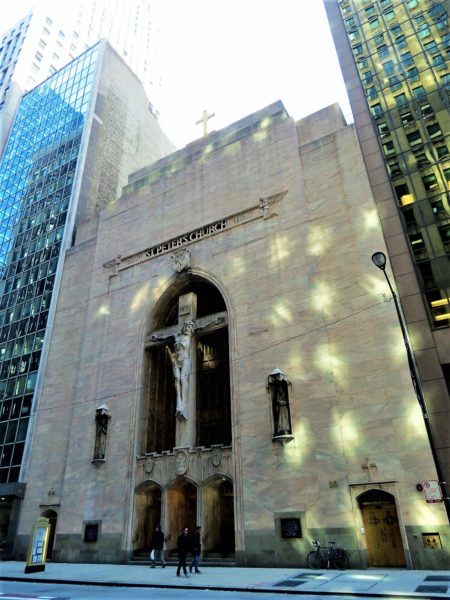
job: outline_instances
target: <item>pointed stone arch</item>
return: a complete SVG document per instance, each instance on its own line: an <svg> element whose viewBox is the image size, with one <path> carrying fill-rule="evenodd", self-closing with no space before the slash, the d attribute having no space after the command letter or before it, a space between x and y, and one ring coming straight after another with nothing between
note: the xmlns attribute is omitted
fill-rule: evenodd
<svg viewBox="0 0 450 600"><path fill-rule="evenodd" d="M162 519L162 488L156 481L148 480L140 484L135 490L135 523L133 539L133 549L135 553L150 551L152 535L157 525L161 523Z"/></svg>
<svg viewBox="0 0 450 600"><path fill-rule="evenodd" d="M170 451L177 446L210 446L214 444L230 445L232 437L230 354L226 299L218 287L202 275L189 272L178 274L165 288L154 305L148 317L142 385L143 392L139 439L140 453L148 453ZM193 366L188 386L191 397L190 430L180 436L175 416L178 412L178 400L175 387L172 347L169 343L152 345L152 332L167 332L168 338L173 337L183 322L196 320L195 345L192 350L191 361ZM181 316L180 298L195 297L194 317L185 318ZM222 315L223 325L218 324L218 315Z"/></svg>
<svg viewBox="0 0 450 600"><path fill-rule="evenodd" d="M177 538L186 526L191 534L198 523L198 489L196 484L186 477L178 477L171 482L167 489L167 530L171 533L167 538L167 548L169 552L175 552L177 545Z"/></svg>
<svg viewBox="0 0 450 600"><path fill-rule="evenodd" d="M216 474L204 481L202 485L203 526L204 534L204 549L205 553L219 552L223 557L234 553L235 547L234 496L234 487L231 478L221 474Z"/></svg>

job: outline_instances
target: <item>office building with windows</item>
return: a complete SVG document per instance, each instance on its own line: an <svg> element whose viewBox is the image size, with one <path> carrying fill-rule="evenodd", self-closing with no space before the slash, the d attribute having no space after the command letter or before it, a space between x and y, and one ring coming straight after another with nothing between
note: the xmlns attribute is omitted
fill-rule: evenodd
<svg viewBox="0 0 450 600"><path fill-rule="evenodd" d="M52 307L58 294L60 274L66 249L71 246L78 222L94 217L103 207L116 198L129 172L161 157L174 149L149 109L147 97L141 83L107 42L102 41L82 54L23 97L10 133L0 165L0 367L0 537L6 545L5 555L13 538L18 514L26 483L27 450L32 434L32 419L38 405L40 375L45 368L46 344L52 327Z"/></svg>
<svg viewBox="0 0 450 600"><path fill-rule="evenodd" d="M154 104L160 84L158 53L158 29L156 25L151 0L132 0L125 2L117 0L75 0L69 3L59 3L41 0L31 11L0 37L0 155L22 94L30 90L53 74L104 37L129 66L141 81L148 96Z"/></svg>
<svg viewBox="0 0 450 600"><path fill-rule="evenodd" d="M432 0L324 0L354 117L356 129L381 221L391 264L420 376L436 455L444 480L450 482L450 439L448 434L450 419L450 346L449 342L450 310L450 56L449 3Z"/></svg>

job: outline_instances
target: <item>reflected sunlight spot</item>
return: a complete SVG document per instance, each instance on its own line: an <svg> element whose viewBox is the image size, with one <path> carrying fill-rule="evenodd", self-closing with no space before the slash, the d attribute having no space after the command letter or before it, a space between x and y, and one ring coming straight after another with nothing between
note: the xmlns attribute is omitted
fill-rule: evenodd
<svg viewBox="0 0 450 600"><path fill-rule="evenodd" d="M332 429L334 436L337 442L354 443L359 441L359 436L355 422L353 417L348 413L341 415L338 414L334 417L337 421Z"/></svg>
<svg viewBox="0 0 450 600"><path fill-rule="evenodd" d="M279 300L276 304L273 305L273 308L276 315L272 316L272 322L275 326L279 321L280 319L288 323L292 322L293 318L291 309L283 300Z"/></svg>
<svg viewBox="0 0 450 600"><path fill-rule="evenodd" d="M236 275L241 275L246 271L245 264L244 260L240 257L235 257L229 261L228 262L228 266L230 267L230 271L231 275L235 276Z"/></svg>
<svg viewBox="0 0 450 600"><path fill-rule="evenodd" d="M440 525L445 517L437 511L435 510L436 504L429 505L424 503L423 496L418 496L416 501L411 509L411 514L413 514L418 523L427 523L428 526L435 525Z"/></svg>
<svg viewBox="0 0 450 600"><path fill-rule="evenodd" d="M364 218L365 224L365 228L367 231L371 231L380 229L380 222L377 210L375 209L369 211L365 211Z"/></svg>
<svg viewBox="0 0 450 600"><path fill-rule="evenodd" d="M241 146L241 142L240 141L236 141L234 142L229 144L224 147L222 151L225 155L231 155L235 154L239 152Z"/></svg>
<svg viewBox="0 0 450 600"><path fill-rule="evenodd" d="M322 344L317 346L316 350L315 363L318 369L325 373L332 373L333 379L341 384L346 380L347 372L347 368L345 360L339 356L337 349L331 344Z"/></svg>
<svg viewBox="0 0 450 600"><path fill-rule="evenodd" d="M270 260L271 266L275 266L281 262L285 259L289 257L288 242L287 236L280 236L272 240L270 244Z"/></svg>
<svg viewBox="0 0 450 600"><path fill-rule="evenodd" d="M214 148L213 144L209 143L210 144L207 144L203 150L203 155L206 155L212 152Z"/></svg>
<svg viewBox="0 0 450 600"><path fill-rule="evenodd" d="M160 276L155 283L152 290L152 298L155 299L159 297L161 293L162 287L163 289L167 282L168 278L164 276Z"/></svg>
<svg viewBox="0 0 450 600"><path fill-rule="evenodd" d="M330 309L333 301L329 286L323 282L318 282L314 285L314 289L312 293L312 301L313 307L317 310L323 312L327 317L333 313Z"/></svg>
<svg viewBox="0 0 450 600"><path fill-rule="evenodd" d="M252 136L255 142L261 142L268 138L268 131L266 130L259 130L261 131L256 131Z"/></svg>
<svg viewBox="0 0 450 600"><path fill-rule="evenodd" d="M426 431L424 427L424 420L418 403L414 409L408 401L407 408L406 421L409 433L413 435L415 440L418 436L422 437L426 437Z"/></svg>
<svg viewBox="0 0 450 600"><path fill-rule="evenodd" d="M100 306L97 312L97 316L106 316L110 315L110 310L108 305L106 304L104 304Z"/></svg>
<svg viewBox="0 0 450 600"><path fill-rule="evenodd" d="M310 231L307 237L307 242L306 247L308 255L314 255L319 256L324 255L327 250L329 249L332 237L332 232L331 228L316 225L310 227Z"/></svg>
<svg viewBox="0 0 450 600"><path fill-rule="evenodd" d="M406 354L405 345L402 337L400 331L400 327L392 332L393 336L392 342L389 347L389 355L393 360L394 363L399 364L403 364L407 358Z"/></svg>
<svg viewBox="0 0 450 600"><path fill-rule="evenodd" d="M390 292L385 280L379 276L373 275L366 275L365 280L362 284L366 292L367 293L380 299L384 296L382 294L390 296Z"/></svg>
<svg viewBox="0 0 450 600"><path fill-rule="evenodd" d="M303 418L296 423L292 423L294 436L298 443L294 445L289 444L284 447L284 460L289 464L301 465L306 459L308 454L309 454L312 441L311 438L311 428L306 419Z"/></svg>
<svg viewBox="0 0 450 600"><path fill-rule="evenodd" d="M272 122L273 118L268 116L264 118L263 118L260 124L260 127L261 129L266 128L270 126Z"/></svg>
<svg viewBox="0 0 450 600"><path fill-rule="evenodd" d="M135 295L131 303L130 309L132 313L133 312L137 311L142 305L148 302L149 292L149 283L146 283Z"/></svg>

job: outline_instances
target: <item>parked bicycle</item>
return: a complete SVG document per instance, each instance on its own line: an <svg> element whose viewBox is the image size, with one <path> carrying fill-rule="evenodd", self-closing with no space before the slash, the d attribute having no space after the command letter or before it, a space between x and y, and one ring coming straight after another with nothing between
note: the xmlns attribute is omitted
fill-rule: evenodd
<svg viewBox="0 0 450 600"><path fill-rule="evenodd" d="M332 541L329 542L329 546L323 549L322 548L318 540L313 540L312 543L315 549L308 554L307 561L310 568L314 569L333 568L341 570L346 570L349 566L349 558L347 552L342 548L335 548L334 546L336 542Z"/></svg>

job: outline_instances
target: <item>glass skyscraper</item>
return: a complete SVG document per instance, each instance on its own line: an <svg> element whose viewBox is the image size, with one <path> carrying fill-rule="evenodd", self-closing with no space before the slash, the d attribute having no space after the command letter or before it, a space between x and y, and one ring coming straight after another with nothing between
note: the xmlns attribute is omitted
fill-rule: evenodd
<svg viewBox="0 0 450 600"><path fill-rule="evenodd" d="M448 433L450 414L450 346L448 342L450 319L450 58L449 3L435 0L323 0L325 5L355 121L356 132L360 142L382 225L391 264L420 375L428 409L428 415L444 477L450 477L450 443Z"/></svg>
<svg viewBox="0 0 450 600"><path fill-rule="evenodd" d="M29 93L23 98L0 165L0 269L1 276L0 331L0 442L1 446L0 483L18 482L49 311L61 247L65 234L67 218L76 174L81 141L92 90L98 52L96 45Z"/></svg>

